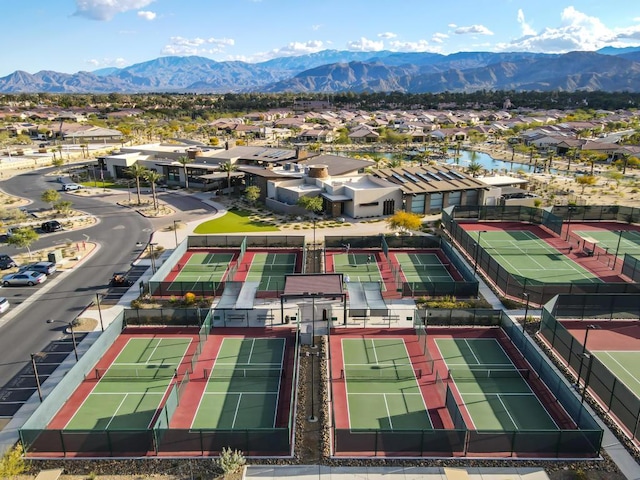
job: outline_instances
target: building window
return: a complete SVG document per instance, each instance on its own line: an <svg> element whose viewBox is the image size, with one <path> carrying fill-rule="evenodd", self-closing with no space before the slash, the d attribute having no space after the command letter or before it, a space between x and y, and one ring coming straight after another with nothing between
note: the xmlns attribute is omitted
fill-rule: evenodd
<svg viewBox="0 0 640 480"><path fill-rule="evenodd" d="M412 198L411 205L411 212L414 213L420 214L424 214L425 210L425 195L423 194L418 194Z"/></svg>
<svg viewBox="0 0 640 480"><path fill-rule="evenodd" d="M467 191L466 192L466 198L465 205L471 205L473 206L478 205L478 191L476 190L469 190Z"/></svg>
<svg viewBox="0 0 640 480"><path fill-rule="evenodd" d="M375 201L377 202L372 202L359 204L359 207L368 207L375 206L379 205L379 202Z"/></svg>
<svg viewBox="0 0 640 480"><path fill-rule="evenodd" d="M461 199L461 193L462 192L459 191L455 192L450 192L448 198L448 205L446 206L456 206L460 205Z"/></svg>
<svg viewBox="0 0 640 480"><path fill-rule="evenodd" d="M390 199L383 201L383 215L390 215L394 213L395 211L395 200L391 199Z"/></svg>
<svg viewBox="0 0 640 480"><path fill-rule="evenodd" d="M434 213L442 210L443 200L443 194L441 193L433 193L435 194L431 194L430 203L430 212Z"/></svg>
<svg viewBox="0 0 640 480"><path fill-rule="evenodd" d="M180 177L179 168L177 167L168 167L167 172L167 178L169 182L178 182L180 181Z"/></svg>

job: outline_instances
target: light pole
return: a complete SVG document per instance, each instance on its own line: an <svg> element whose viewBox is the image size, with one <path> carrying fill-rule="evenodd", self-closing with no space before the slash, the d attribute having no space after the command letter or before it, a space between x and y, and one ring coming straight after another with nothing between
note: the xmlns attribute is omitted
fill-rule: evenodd
<svg viewBox="0 0 640 480"><path fill-rule="evenodd" d="M127 181L128 197L128 205L132 204L131 203L131 182L129 181Z"/></svg>
<svg viewBox="0 0 640 480"><path fill-rule="evenodd" d="M96 293L96 302L98 310L99 316L100 325L101 327L101 331L104 332L104 327L102 314L101 310L100 295L99 293Z"/></svg>
<svg viewBox="0 0 640 480"><path fill-rule="evenodd" d="M156 274L156 267L155 260L154 247L158 244L156 243L150 242L149 245L152 274Z"/></svg>
<svg viewBox="0 0 640 480"><path fill-rule="evenodd" d="M601 326L590 324L586 326L584 339L583 343L582 350L580 357L580 364L577 378L576 383L576 387L579 387L581 375L582 370L585 356L588 354L587 349L587 343L588 339L589 331L593 329L599 329Z"/></svg>
<svg viewBox="0 0 640 480"><path fill-rule="evenodd" d="M621 243L622 236L625 231L623 230L618 230L617 233L619 234L616 249L614 256L614 260L612 268L612 270L615 270L616 263L617 261L617 257L619 252L619 248Z"/></svg>
<svg viewBox="0 0 640 480"><path fill-rule="evenodd" d="M530 295L525 292L521 295L526 299L525 312L523 320L523 333L525 332L526 328L527 317L529 308Z"/></svg>
<svg viewBox="0 0 640 480"><path fill-rule="evenodd" d="M75 335L75 333L72 322L68 322L58 321L52 319L48 319L47 318L46 323L50 324L53 323L67 323L72 339L74 353L76 361L76 363L79 359L77 348L77 343Z"/></svg>
<svg viewBox="0 0 640 480"><path fill-rule="evenodd" d="M181 222L181 220L173 220L173 227L175 240L175 244L176 248L178 247L178 243L177 228L177 224Z"/></svg>
<svg viewBox="0 0 640 480"><path fill-rule="evenodd" d="M36 356L41 356L42 354L40 352L36 354L32 353L30 354L31 358L31 362L34 373L37 391L39 396L40 402L44 401L43 400L43 399L40 380L37 368L36 362L35 360Z"/></svg>
<svg viewBox="0 0 640 480"><path fill-rule="evenodd" d="M568 208L567 231L567 232L565 240L567 241L569 240L570 230L570 226L571 222L572 214L576 207L570 206Z"/></svg>
<svg viewBox="0 0 640 480"><path fill-rule="evenodd" d="M474 275L476 274L477 270L479 257L480 243L480 238L482 233L486 233L487 232L483 230L479 230L478 233L476 241L475 251L474 266Z"/></svg>
<svg viewBox="0 0 640 480"><path fill-rule="evenodd" d="M583 404L585 399L586 392L588 387L592 367L593 355L584 352L583 357L588 359L588 363L586 376L582 393L581 400L581 404Z"/></svg>

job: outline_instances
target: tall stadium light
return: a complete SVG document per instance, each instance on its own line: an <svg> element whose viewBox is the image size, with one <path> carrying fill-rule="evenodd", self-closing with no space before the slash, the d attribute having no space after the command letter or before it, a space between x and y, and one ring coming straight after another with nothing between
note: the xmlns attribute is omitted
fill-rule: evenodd
<svg viewBox="0 0 640 480"><path fill-rule="evenodd" d="M567 228L567 232L565 240L567 241L569 240L570 232L570 228L572 216L572 214L575 210L575 207L569 205L568 210Z"/></svg>
<svg viewBox="0 0 640 480"><path fill-rule="evenodd" d="M584 339L582 347L582 351L580 357L580 364L577 377L575 386L579 388L581 375L582 372L585 355L588 354L587 349L587 343L590 330L598 329L601 327L598 325L590 324L586 326Z"/></svg>
<svg viewBox="0 0 640 480"><path fill-rule="evenodd" d="M530 297L529 293L524 292L522 295L526 299L525 312L523 320L523 334L526 330L526 324L530 301Z"/></svg>
<svg viewBox="0 0 640 480"><path fill-rule="evenodd" d="M77 343L75 333L73 326L73 322L66 322L52 319L48 319L47 318L46 323L50 324L55 323L66 323L69 329L70 334L71 334L74 353L76 361L76 363L79 359L79 357L77 349Z"/></svg>
<svg viewBox="0 0 640 480"><path fill-rule="evenodd" d="M178 245L177 226L177 224L181 222L181 220L173 220L173 226L175 241L175 246L177 249Z"/></svg>
<svg viewBox="0 0 640 480"><path fill-rule="evenodd" d="M36 354L32 353L30 354L31 358L31 362L34 374L36 385L36 386L40 401L42 403L43 399L40 380L37 368L36 360L36 357L44 355L40 352L36 353Z"/></svg>

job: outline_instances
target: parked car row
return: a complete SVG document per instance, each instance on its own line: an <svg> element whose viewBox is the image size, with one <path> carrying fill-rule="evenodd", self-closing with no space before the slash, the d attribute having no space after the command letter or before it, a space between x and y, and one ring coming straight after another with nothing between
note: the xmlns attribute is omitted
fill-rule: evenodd
<svg viewBox="0 0 640 480"><path fill-rule="evenodd" d="M41 224L40 229L42 232L49 233L57 231L64 229L62 225L58 220L50 220L52 221L47 221ZM9 237L14 236L16 229L21 228L26 228L24 227L9 227L6 231L6 236Z"/></svg>
<svg viewBox="0 0 640 480"><path fill-rule="evenodd" d="M31 286L42 283L46 281L47 275L43 273L34 271L21 271L3 276L2 281L3 286Z"/></svg>

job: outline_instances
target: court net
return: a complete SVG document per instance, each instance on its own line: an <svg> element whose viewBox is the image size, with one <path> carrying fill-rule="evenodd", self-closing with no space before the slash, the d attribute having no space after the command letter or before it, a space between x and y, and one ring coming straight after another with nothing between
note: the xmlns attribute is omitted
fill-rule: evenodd
<svg viewBox="0 0 640 480"><path fill-rule="evenodd" d="M191 265L187 264L185 265L179 266L179 270L183 272L204 273L210 273L215 272L224 271L228 268L229 264L201 264Z"/></svg>
<svg viewBox="0 0 640 480"><path fill-rule="evenodd" d="M282 272L287 273L295 271L295 264L259 264L253 263L249 265L245 264L245 270L260 270L264 272Z"/></svg>
<svg viewBox="0 0 640 480"><path fill-rule="evenodd" d="M421 369L414 369L411 365L403 366L394 365L390 366L370 365L372 366L349 366L345 369L341 370L340 378L348 380L366 380L389 381L396 381L414 379L420 379L422 375Z"/></svg>
<svg viewBox="0 0 640 480"><path fill-rule="evenodd" d="M448 377L458 381L475 381L485 379L508 379L517 378L528 379L530 376L530 369L502 368L491 368L487 369L479 368L475 369L448 369Z"/></svg>
<svg viewBox="0 0 640 480"><path fill-rule="evenodd" d="M537 248L533 247L531 248L505 247L494 246L490 247L482 247L485 251L499 255L568 255L573 249L573 247L563 247L553 248L547 247Z"/></svg>
<svg viewBox="0 0 640 480"><path fill-rule="evenodd" d="M175 365L139 364L141 365L113 365L107 368L95 368L95 379L107 380L146 380L167 379L177 377L177 370Z"/></svg>
<svg viewBox="0 0 640 480"><path fill-rule="evenodd" d="M205 369L205 378L215 379L217 378L222 379L245 378L262 378L260 377L277 378L284 377L284 370L281 368L264 368L262 367L238 368L215 367L212 369Z"/></svg>

